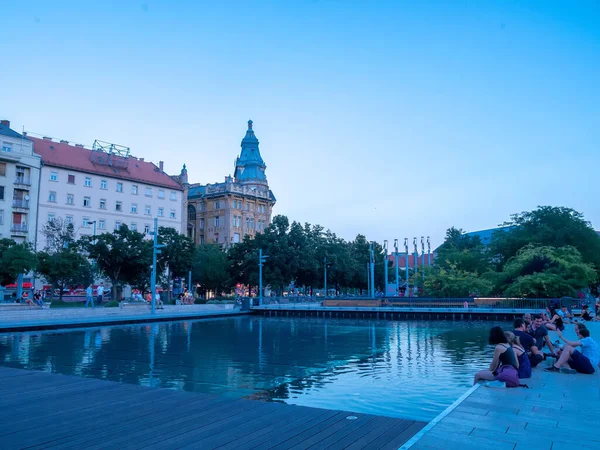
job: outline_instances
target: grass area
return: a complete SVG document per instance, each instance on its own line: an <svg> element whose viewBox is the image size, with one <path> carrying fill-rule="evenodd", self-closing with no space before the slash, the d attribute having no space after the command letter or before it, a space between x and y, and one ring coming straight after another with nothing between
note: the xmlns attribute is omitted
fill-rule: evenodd
<svg viewBox="0 0 600 450"><path fill-rule="evenodd" d="M60 301L57 297L51 300L47 298L45 303L51 302L50 308L83 308L85 305L85 301L77 302L68 302ZM102 304L103 307L118 307L119 303L115 301L103 301ZM95 304L96 306L96 301Z"/></svg>

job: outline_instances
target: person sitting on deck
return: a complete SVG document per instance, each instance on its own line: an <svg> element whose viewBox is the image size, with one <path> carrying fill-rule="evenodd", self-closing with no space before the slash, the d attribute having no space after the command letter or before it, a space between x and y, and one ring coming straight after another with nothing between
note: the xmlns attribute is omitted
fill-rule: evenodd
<svg viewBox="0 0 600 450"><path fill-rule="evenodd" d="M589 312L589 308L588 305L584 305L582 308L582 313L581 311L580 319L584 320L585 321L591 321L592 319L592 318Z"/></svg>
<svg viewBox="0 0 600 450"><path fill-rule="evenodd" d="M527 326L523 319L518 318L514 320L514 332L515 336L519 338L519 342L526 352L529 358L530 364L531 367L535 367L545 359L541 351L536 347L535 342L532 336L527 333Z"/></svg>
<svg viewBox="0 0 600 450"><path fill-rule="evenodd" d="M549 337L547 328L543 325L543 321L542 316L538 315L533 316L533 321L529 329L529 333L533 338L535 342L535 346L541 351L543 351L543 346L546 344L551 352L551 355L555 355L555 351Z"/></svg>
<svg viewBox="0 0 600 450"><path fill-rule="evenodd" d="M530 361L526 351L522 345L521 345L519 337L509 330L504 332L509 344L512 348L518 361L518 372L519 378L530 378L532 373Z"/></svg>
<svg viewBox="0 0 600 450"><path fill-rule="evenodd" d="M476 384L481 380L486 380L490 381L497 380L503 382L509 387L516 387L519 385L518 380L518 372L519 363L516 356L505 335L501 327L495 326L490 331L489 344L495 346L493 359L488 370L483 370L476 373L474 379L474 384Z"/></svg>
<svg viewBox="0 0 600 450"><path fill-rule="evenodd" d="M567 369L571 369L579 373L588 374L593 374L599 368L600 360L600 349L597 343L590 336L590 332L584 324L579 323L575 325L575 331L579 339L576 341L570 341L564 338L561 331L557 332L560 339L564 341L566 345L561 351L557 362L552 366L544 370L551 372L559 372L562 368Z"/></svg>
<svg viewBox="0 0 600 450"><path fill-rule="evenodd" d="M532 322L532 317L531 313L525 313L522 319L528 329L531 324Z"/></svg>
<svg viewBox="0 0 600 450"><path fill-rule="evenodd" d="M564 323L562 317L559 315L557 313L554 309L551 310L552 314L551 318L552 317L550 321L544 325L548 330L557 331L557 330L564 331Z"/></svg>

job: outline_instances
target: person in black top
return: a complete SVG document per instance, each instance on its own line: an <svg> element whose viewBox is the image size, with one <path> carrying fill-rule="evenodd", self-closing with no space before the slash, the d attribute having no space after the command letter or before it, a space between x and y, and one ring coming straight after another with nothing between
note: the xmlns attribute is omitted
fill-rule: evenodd
<svg viewBox="0 0 600 450"><path fill-rule="evenodd" d="M586 321L591 321L592 319L592 318L589 312L589 308L588 305L584 305L581 313L580 318Z"/></svg>
<svg viewBox="0 0 600 450"><path fill-rule="evenodd" d="M552 355L556 353L548 335L548 331L544 325L543 327L543 318L539 315L535 315L533 318L533 322L529 328L529 333L533 338L535 342L535 346L541 351L543 351L543 346L547 345Z"/></svg>
<svg viewBox="0 0 600 450"><path fill-rule="evenodd" d="M519 338L521 344L527 353L529 358L531 367L535 367L544 359L543 355L540 350L536 347L535 342L532 336L527 333L527 326L523 319L518 318L514 320L514 329L513 333Z"/></svg>
<svg viewBox="0 0 600 450"><path fill-rule="evenodd" d="M492 381L496 379L498 371L501 367L506 365L511 366L516 372L519 366L518 360L501 327L497 326L490 329L489 344L495 345L494 354L489 370L483 370L476 373L474 379L474 385L481 380L487 380Z"/></svg>

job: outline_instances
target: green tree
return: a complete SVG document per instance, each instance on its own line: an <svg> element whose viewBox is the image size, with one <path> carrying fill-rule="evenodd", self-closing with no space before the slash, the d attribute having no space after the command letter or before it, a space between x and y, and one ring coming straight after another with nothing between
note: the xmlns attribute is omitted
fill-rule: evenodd
<svg viewBox="0 0 600 450"><path fill-rule="evenodd" d="M580 253L575 247L567 246L558 248L547 246L537 247L533 245L526 245L512 258L504 266L503 275L505 286L505 295L517 297L537 297L546 298L550 297L573 296L582 288L589 286L597 280L597 274L592 264L584 262L583 258Z"/></svg>
<svg viewBox="0 0 600 450"><path fill-rule="evenodd" d="M228 255L216 244L200 245L196 250L192 271L192 280L199 285L203 296L208 291L213 291L217 295L224 290L230 287L230 279L228 271Z"/></svg>
<svg viewBox="0 0 600 450"><path fill-rule="evenodd" d="M25 242L21 243L17 243L11 239L4 238L0 240L0 284L3 286L14 283L18 276L22 274L26 274L35 268L36 264L36 256L32 249L31 244Z"/></svg>
<svg viewBox="0 0 600 450"><path fill-rule="evenodd" d="M436 297L453 297L457 298L473 296L488 296L492 291L494 286L492 282L484 278L473 272L468 272L459 268L451 263L444 267L436 266L426 270L423 286L425 295Z"/></svg>
<svg viewBox="0 0 600 450"><path fill-rule="evenodd" d="M140 277L149 277L150 269L152 262L152 242L144 238L143 234L130 229L123 223L120 228L111 233L103 233L93 239L89 236L85 236L85 246L90 258L95 259L98 269L111 281L112 287L113 299L117 299L117 287L129 284L136 287L140 287Z"/></svg>
<svg viewBox="0 0 600 450"><path fill-rule="evenodd" d="M452 227L447 230L444 242L437 251L436 265L441 267L448 268L451 266L463 271L481 274L488 271L491 267L489 254L485 245L483 244L478 236L470 236L465 234L462 229Z"/></svg>

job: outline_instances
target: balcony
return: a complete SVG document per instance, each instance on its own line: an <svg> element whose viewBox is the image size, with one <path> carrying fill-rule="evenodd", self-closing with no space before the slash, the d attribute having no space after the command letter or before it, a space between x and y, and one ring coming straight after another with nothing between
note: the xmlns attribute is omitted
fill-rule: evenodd
<svg viewBox="0 0 600 450"><path fill-rule="evenodd" d="M28 226L26 223L22 223L20 224L11 224L11 232L14 233L25 233L25 235L28 231Z"/></svg>
<svg viewBox="0 0 600 450"><path fill-rule="evenodd" d="M12 204L13 208L16 208L29 209L29 200L21 199L16 198L18 199L13 198L13 202Z"/></svg>
<svg viewBox="0 0 600 450"><path fill-rule="evenodd" d="M15 179L14 184L16 185L27 186L31 186L31 180L32 179L20 176L19 176Z"/></svg>

